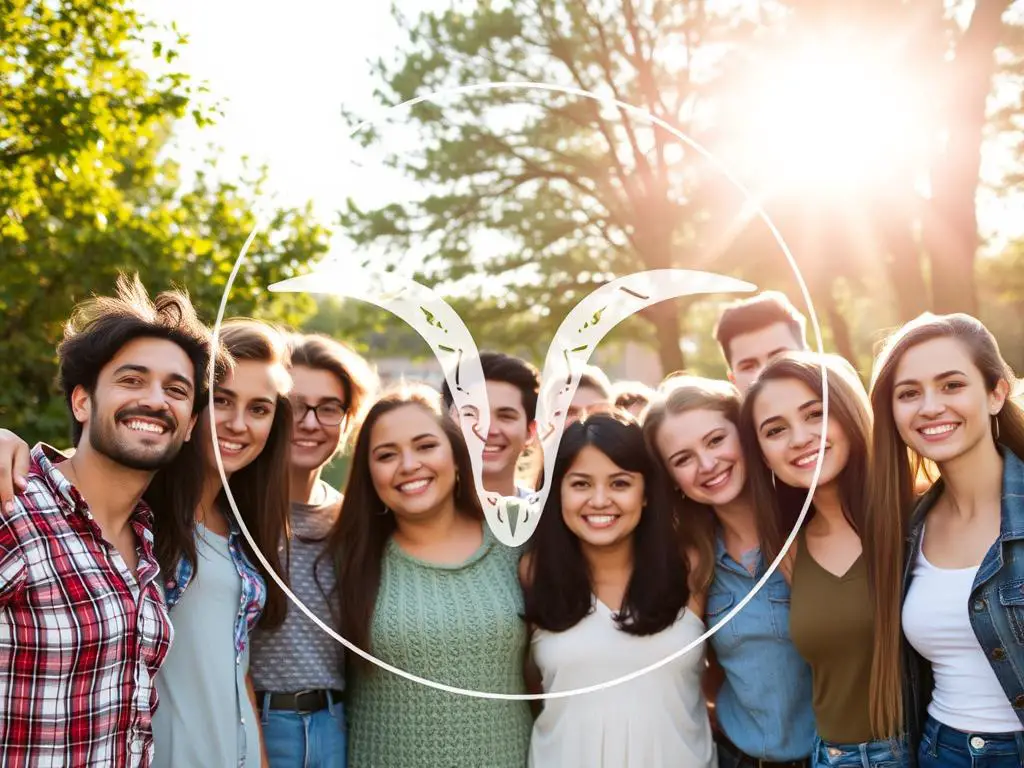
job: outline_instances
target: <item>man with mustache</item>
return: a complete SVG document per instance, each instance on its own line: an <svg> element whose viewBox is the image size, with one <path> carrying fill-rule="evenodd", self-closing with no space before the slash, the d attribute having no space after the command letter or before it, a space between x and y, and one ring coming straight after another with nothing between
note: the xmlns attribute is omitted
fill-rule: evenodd
<svg viewBox="0 0 1024 768"><path fill-rule="evenodd" d="M141 497L157 471L171 464L191 434L202 399L211 353L209 337L185 295L165 292L151 302L139 280L120 277L115 297L94 297L75 308L58 349L60 383L73 419L74 455L69 459L42 443L34 446L20 489L0 513L0 765L148 766L152 755L151 717L157 703L154 680L171 642L172 632L157 578L159 569L153 547L153 514ZM174 480L185 494L202 479L198 474L181 472Z"/></svg>

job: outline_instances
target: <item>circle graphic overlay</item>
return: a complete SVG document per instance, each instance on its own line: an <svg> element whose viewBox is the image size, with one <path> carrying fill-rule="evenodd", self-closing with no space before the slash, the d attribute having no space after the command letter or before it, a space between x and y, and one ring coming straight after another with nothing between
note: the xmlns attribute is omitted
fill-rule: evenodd
<svg viewBox="0 0 1024 768"><path fill-rule="evenodd" d="M757 287L728 276L684 270L655 270L622 277L603 286L577 304L560 326L545 361L537 417L547 434L541 434L546 477L551 477L554 457L564 426L566 406L573 396L583 367L597 342L622 320L653 303L678 296L708 293L753 291ZM462 418L462 430L470 450L477 490L487 511L487 523L503 544L529 539L543 504L540 491L526 500L527 519L518 518L522 528L511 522L509 502L481 486L483 438L490 421L480 361L468 329L451 307L427 287L393 274L373 274L376 284L354 296L388 309L422 333L437 355L462 414L464 406L474 411L474 419ZM213 399L215 372L210 368L209 414L214 454L227 499L240 529L264 569L294 604L317 626L351 652L393 674L440 691L482 699L531 701L563 698L599 691L627 682L669 664L706 641L729 622L762 589L788 553L809 510L823 465L825 440L820 443L811 484L796 523L778 555L752 589L715 625L689 644L655 663L608 681L571 690L517 694L470 690L430 680L396 667L355 646L323 622L290 589L280 575L273 570L246 527L228 483L217 441ZM508 81L473 84L441 90L390 107L373 121L365 121L354 128L350 137L372 124L417 104L456 95L501 89L546 91L587 98L650 122L673 136L701 155L734 186L768 229L794 273L814 331L818 354L824 353L820 327L808 289L792 253L766 211L745 186L711 152L670 124L641 108L580 89L542 83ZM346 286L346 281L322 264L309 274L270 286L270 290L324 292L347 295L345 290L325 289L324 285ZM265 228L265 217L261 215L243 246L227 280L213 330L213 343L217 345L231 289L257 234ZM423 334L423 324L446 337L454 329L464 345L458 348ZM823 430L827 431L829 415L827 368L822 361L822 386ZM587 330L586 347L577 337Z"/></svg>

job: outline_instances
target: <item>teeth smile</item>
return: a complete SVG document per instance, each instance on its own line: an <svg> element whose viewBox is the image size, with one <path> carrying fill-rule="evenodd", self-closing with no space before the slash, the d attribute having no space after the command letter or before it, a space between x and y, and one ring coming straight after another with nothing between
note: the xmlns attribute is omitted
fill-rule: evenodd
<svg viewBox="0 0 1024 768"><path fill-rule="evenodd" d="M236 452L242 450L243 446L242 444L223 440L218 440L219 443L222 449L229 451Z"/></svg>
<svg viewBox="0 0 1024 768"><path fill-rule="evenodd" d="M306 448L317 447L318 443L314 441L308 441L296 440L292 442L296 445Z"/></svg>
<svg viewBox="0 0 1024 768"><path fill-rule="evenodd" d="M920 431L925 435L933 436L951 432L958 426L955 424L947 424L938 426L922 428Z"/></svg>
<svg viewBox="0 0 1024 768"><path fill-rule="evenodd" d="M709 488L713 488L721 485L727 480L731 472L731 468L722 472L704 483L704 487Z"/></svg>
<svg viewBox="0 0 1024 768"><path fill-rule="evenodd" d="M500 452L504 448L501 446L485 446L483 452L484 454L491 453L495 453Z"/></svg>
<svg viewBox="0 0 1024 768"><path fill-rule="evenodd" d="M814 464L817 460L818 453L816 450L815 452L794 460L793 464L799 467L805 467Z"/></svg>
<svg viewBox="0 0 1024 768"><path fill-rule="evenodd" d="M588 523L595 525L607 525L613 522L617 519L615 515L589 515L584 518Z"/></svg>
<svg viewBox="0 0 1024 768"><path fill-rule="evenodd" d="M428 479L424 479L405 483L398 486L398 490L401 492L414 492L420 490L428 485L431 481Z"/></svg>
<svg viewBox="0 0 1024 768"><path fill-rule="evenodd" d="M167 430L163 427L152 423L139 420L131 420L125 423L127 427L135 431L142 431L157 434L161 434Z"/></svg>

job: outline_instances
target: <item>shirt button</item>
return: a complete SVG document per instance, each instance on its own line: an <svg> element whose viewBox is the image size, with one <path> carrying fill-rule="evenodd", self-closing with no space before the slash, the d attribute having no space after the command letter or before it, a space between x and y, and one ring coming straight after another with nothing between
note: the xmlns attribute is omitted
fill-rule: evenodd
<svg viewBox="0 0 1024 768"><path fill-rule="evenodd" d="M974 612L980 612L985 610L986 604L985 599L979 599L974 602L973 607Z"/></svg>
<svg viewBox="0 0 1024 768"><path fill-rule="evenodd" d="M992 655L992 659L999 661L1004 659L1006 655L1004 648L998 647L993 650Z"/></svg>
<svg viewBox="0 0 1024 768"><path fill-rule="evenodd" d="M985 747L986 742L982 737L978 736L973 736L970 740L970 744L972 748L977 749L981 749Z"/></svg>

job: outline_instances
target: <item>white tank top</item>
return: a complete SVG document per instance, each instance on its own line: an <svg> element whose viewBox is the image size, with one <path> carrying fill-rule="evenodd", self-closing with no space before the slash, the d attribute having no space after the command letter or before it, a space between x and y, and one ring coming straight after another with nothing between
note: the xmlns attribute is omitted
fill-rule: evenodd
<svg viewBox="0 0 1024 768"><path fill-rule="evenodd" d="M716 764L716 753L700 680L705 667L703 642L673 661L630 681L595 692L543 701L543 710L533 727L529 764L531 768L649 768L662 765L677 768L709 768ZM542 674L544 692L571 690L610 681L661 660L695 641L705 630L704 623L687 608L673 625L653 636L635 636L618 629L611 610L598 600L593 611L571 629L559 633L537 630L532 639L533 657Z"/></svg>
<svg viewBox="0 0 1024 768"><path fill-rule="evenodd" d="M969 621L969 599L979 566L959 569L944 569L932 566L919 547L915 561L912 581L903 606L902 623L904 634L917 652L931 663L935 684L928 710L929 715L946 726L966 732L1007 733L1024 729L1008 700L975 635Z"/></svg>

